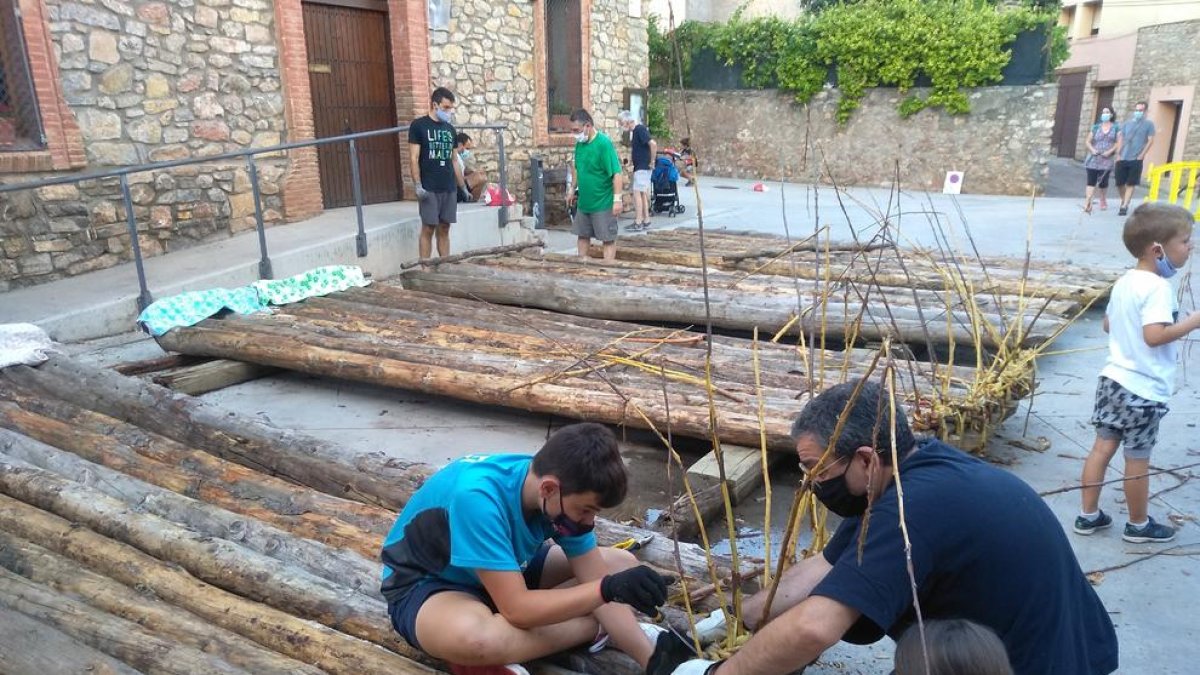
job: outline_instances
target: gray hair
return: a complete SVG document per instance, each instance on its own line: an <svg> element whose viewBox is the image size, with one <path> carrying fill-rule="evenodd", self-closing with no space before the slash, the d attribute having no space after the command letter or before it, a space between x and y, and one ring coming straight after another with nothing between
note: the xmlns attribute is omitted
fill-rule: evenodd
<svg viewBox="0 0 1200 675"><path fill-rule="evenodd" d="M622 124L637 121L631 111L627 110L621 110L618 114L618 121Z"/></svg>
<svg viewBox="0 0 1200 675"><path fill-rule="evenodd" d="M792 439L798 439L804 436L812 436L820 445L827 446L844 411L848 409L844 425L834 444L834 453L837 458L850 457L859 447L871 447L881 454L886 464L891 462L891 410L883 389L878 382L864 381L857 397L852 398L858 382L843 383L823 392L811 401L797 417L791 429ZM915 447L915 439L902 408L896 407L896 449L898 457L903 457Z"/></svg>

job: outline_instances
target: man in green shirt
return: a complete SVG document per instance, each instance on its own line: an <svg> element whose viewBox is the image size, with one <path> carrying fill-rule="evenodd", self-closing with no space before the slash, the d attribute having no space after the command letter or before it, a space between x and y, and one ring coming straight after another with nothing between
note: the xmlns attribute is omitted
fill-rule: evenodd
<svg viewBox="0 0 1200 675"><path fill-rule="evenodd" d="M592 237L603 243L603 257L606 262L616 259L617 218L622 208L623 177L617 152L608 136L596 130L593 119L585 109L578 109L570 116L569 121L576 140L573 163L570 168L572 183L578 186L578 195L568 194L569 203L577 201L571 232L576 233L579 256L586 258Z"/></svg>

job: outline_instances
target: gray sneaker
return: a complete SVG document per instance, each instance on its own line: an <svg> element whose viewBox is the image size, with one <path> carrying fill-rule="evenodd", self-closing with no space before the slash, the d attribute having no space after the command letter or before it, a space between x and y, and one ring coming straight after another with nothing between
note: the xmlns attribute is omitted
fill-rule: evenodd
<svg viewBox="0 0 1200 675"><path fill-rule="evenodd" d="M1125 541L1133 543L1149 543L1168 542L1174 539L1176 532L1174 528L1157 523L1153 518L1148 518L1148 522L1145 526L1138 528L1126 523L1122 537Z"/></svg>
<svg viewBox="0 0 1200 675"><path fill-rule="evenodd" d="M1075 533L1083 535L1090 535L1100 530L1110 528L1113 523L1112 518L1101 510L1098 515L1093 519L1088 519L1081 515L1077 517L1074 523L1073 529Z"/></svg>

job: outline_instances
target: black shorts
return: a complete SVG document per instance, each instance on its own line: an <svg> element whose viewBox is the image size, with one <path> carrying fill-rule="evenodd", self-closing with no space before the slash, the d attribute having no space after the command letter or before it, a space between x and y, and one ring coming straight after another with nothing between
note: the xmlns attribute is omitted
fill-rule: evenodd
<svg viewBox="0 0 1200 675"><path fill-rule="evenodd" d="M1117 160L1115 170L1115 181L1117 186L1136 186L1140 184L1141 173L1143 164L1142 160Z"/></svg>
<svg viewBox="0 0 1200 675"><path fill-rule="evenodd" d="M1096 169L1086 168L1087 180L1087 186L1106 188L1108 187L1109 177L1112 172L1112 169Z"/></svg>
<svg viewBox="0 0 1200 675"><path fill-rule="evenodd" d="M428 598L440 592L455 591L473 595L495 612L496 608L486 591L481 587L463 585L434 578L430 578L415 585L407 593L396 600L388 603L388 611L394 630L414 648L422 649L417 641L415 624L419 610ZM523 573L527 588L534 589L539 588L547 556L551 548L551 542L544 542L528 563Z"/></svg>

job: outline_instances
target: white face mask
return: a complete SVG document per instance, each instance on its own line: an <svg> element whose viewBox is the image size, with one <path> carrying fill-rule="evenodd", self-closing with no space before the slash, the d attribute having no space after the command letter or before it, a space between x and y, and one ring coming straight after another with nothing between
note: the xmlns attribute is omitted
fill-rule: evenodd
<svg viewBox="0 0 1200 675"><path fill-rule="evenodd" d="M585 143L588 141L589 135L587 131L583 131L574 135L575 139L578 143Z"/></svg>

